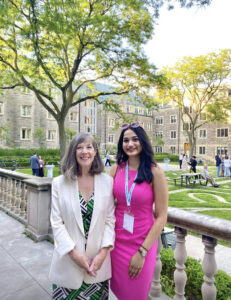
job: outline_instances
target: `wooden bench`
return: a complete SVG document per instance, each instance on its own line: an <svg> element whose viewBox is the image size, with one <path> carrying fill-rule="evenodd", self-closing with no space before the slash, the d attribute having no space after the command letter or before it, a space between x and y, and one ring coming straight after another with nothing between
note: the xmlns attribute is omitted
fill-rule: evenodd
<svg viewBox="0 0 231 300"><path fill-rule="evenodd" d="M173 179L175 184L176 186L177 184L177 180L180 180L180 185L181 183L181 177L178 177Z"/></svg>
<svg viewBox="0 0 231 300"><path fill-rule="evenodd" d="M205 179L201 178L199 179L195 179L192 181L192 185L195 186L196 183L200 183L200 185L207 186L208 181Z"/></svg>
<svg viewBox="0 0 231 300"><path fill-rule="evenodd" d="M203 178L201 179L200 180L200 185L205 186L207 186L208 182L208 180Z"/></svg>

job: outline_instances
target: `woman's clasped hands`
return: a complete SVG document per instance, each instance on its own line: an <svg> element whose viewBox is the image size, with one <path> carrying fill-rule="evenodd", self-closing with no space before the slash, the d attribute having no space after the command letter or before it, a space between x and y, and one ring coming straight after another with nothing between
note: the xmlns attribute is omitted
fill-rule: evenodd
<svg viewBox="0 0 231 300"><path fill-rule="evenodd" d="M86 270L87 273L91 276L96 277L97 273L97 272L101 267L107 255L107 249L105 248L101 249L101 251L91 260L85 255L78 253L76 249L74 248L69 254L70 257L77 265Z"/></svg>

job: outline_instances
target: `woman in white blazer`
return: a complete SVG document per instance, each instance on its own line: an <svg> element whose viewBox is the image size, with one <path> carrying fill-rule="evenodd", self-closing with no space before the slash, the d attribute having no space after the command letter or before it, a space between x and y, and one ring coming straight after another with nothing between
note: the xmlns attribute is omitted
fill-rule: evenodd
<svg viewBox="0 0 231 300"><path fill-rule="evenodd" d="M49 277L53 285L53 299L93 299L108 299L108 280L111 276L111 268L110 251L113 247L114 243L114 225L115 221L114 212L114 203L112 191L113 183L113 179L109 176L102 173L104 167L101 159L99 155L96 143L90 134L80 133L74 137L63 160L61 165L62 175L54 179L52 183L52 195L51 222L54 238L54 250Z"/></svg>

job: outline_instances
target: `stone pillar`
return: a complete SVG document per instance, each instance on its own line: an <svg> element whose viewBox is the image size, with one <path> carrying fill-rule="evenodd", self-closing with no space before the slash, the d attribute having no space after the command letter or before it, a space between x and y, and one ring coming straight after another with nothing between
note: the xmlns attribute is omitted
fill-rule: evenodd
<svg viewBox="0 0 231 300"><path fill-rule="evenodd" d="M162 247L161 236L159 236L158 241L158 246L157 250L156 263L155 268L154 275L151 288L150 295L152 297L160 297L162 293L162 288L160 282L160 275L162 268L162 263L160 258L160 254Z"/></svg>
<svg viewBox="0 0 231 300"><path fill-rule="evenodd" d="M215 255L215 248L217 244L217 239L206 236L203 236L202 239L203 244L205 245L203 262L202 263L202 268L204 272L204 282L202 285L201 291L202 291L203 300L215 300L216 298L216 292L217 294L216 288L214 284L215 279L214 278L215 273L217 268L216 264Z"/></svg>
<svg viewBox="0 0 231 300"><path fill-rule="evenodd" d="M175 250L174 255L176 262L176 269L174 272L175 289L175 293L174 300L185 300L186 298L184 297L185 293L185 287L187 279L187 276L185 270L185 266L184 264L187 258L187 254L185 244L185 238L187 234L187 230L183 229L179 227L175 227L176 239L176 246Z"/></svg>
<svg viewBox="0 0 231 300"><path fill-rule="evenodd" d="M26 233L28 233L31 237L37 241L40 241L49 238L50 216L51 191L51 185L52 179L34 177L33 179L27 179L23 181L27 184L27 219L28 225L26 229Z"/></svg>

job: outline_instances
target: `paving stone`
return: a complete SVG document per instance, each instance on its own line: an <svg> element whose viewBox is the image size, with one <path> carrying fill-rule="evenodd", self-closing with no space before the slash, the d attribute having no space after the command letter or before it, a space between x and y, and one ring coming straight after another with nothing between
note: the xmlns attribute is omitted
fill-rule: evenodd
<svg viewBox="0 0 231 300"><path fill-rule="evenodd" d="M4 300L33 300L50 300L51 298L51 296L42 288L37 284L35 284L25 289L18 290L16 293L10 294L8 296L4 297Z"/></svg>
<svg viewBox="0 0 231 300"><path fill-rule="evenodd" d="M17 291L22 289L26 289L35 284L35 282L31 276L25 272L25 270L12 260L12 265L8 266L7 270L3 269L4 270L0 269L0 279L1 277L0 284L0 299L5 299L5 297L11 293L17 292Z"/></svg>

